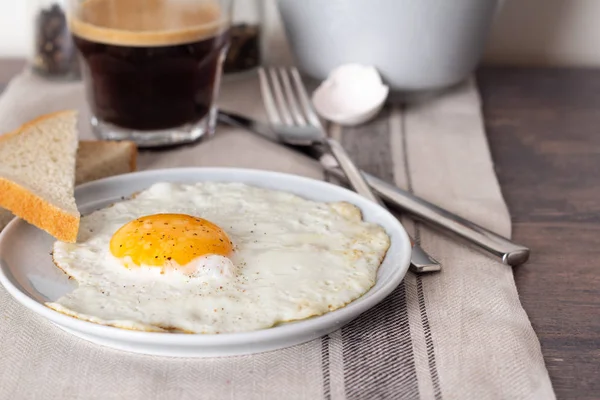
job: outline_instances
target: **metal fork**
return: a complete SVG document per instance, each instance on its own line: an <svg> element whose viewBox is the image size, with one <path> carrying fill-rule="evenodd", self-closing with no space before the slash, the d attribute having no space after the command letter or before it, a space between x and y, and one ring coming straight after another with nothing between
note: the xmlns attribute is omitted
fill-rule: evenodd
<svg viewBox="0 0 600 400"><path fill-rule="evenodd" d="M385 207L380 198L374 194L360 171L340 143L334 139L328 138L319 118L314 110L297 68L260 68L258 72L260 80L261 91L268 118L271 124L285 142L298 145L308 145L319 144L325 147L335 158L355 191L368 199ZM411 268L415 273L439 271L441 267L439 263L431 257L411 238L412 246Z"/></svg>

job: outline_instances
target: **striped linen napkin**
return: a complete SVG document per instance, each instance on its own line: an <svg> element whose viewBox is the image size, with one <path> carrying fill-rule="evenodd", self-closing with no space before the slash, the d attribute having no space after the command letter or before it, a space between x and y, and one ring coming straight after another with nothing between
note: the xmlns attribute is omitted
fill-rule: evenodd
<svg viewBox="0 0 600 400"><path fill-rule="evenodd" d="M0 287L0 398L31 399L289 399L554 399L554 395L534 331L520 303L510 267L419 224L403 219L405 226L445 267L441 274L418 276L409 273L392 295L347 326L323 338L296 347L250 356L208 359L175 359L131 354L88 343L65 332L19 305ZM483 128L479 96L472 80L441 97L404 107L389 107L369 126L332 130L365 170L506 236L510 235L510 218L495 176ZM200 145L163 152L143 152L138 160L140 169L188 166L234 166L274 170L323 179L318 164L239 130L222 127L213 139ZM91 138L81 83L50 83L24 72L11 83L0 100L0 129L5 132L42 113L67 108L82 108L81 138ZM257 79L251 78L225 84L221 103L226 108L264 119L263 111L256 99Z"/></svg>

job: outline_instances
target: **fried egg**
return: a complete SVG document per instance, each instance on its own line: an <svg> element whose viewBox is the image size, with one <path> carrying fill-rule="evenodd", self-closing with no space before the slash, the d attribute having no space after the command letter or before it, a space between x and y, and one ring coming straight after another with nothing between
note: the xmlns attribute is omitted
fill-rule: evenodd
<svg viewBox="0 0 600 400"><path fill-rule="evenodd" d="M381 226L363 221L359 208L346 202L327 203L311 201L289 193L234 183L204 182L193 184L158 183L128 199L82 217L77 243L55 242L53 252L54 263L78 283L78 288L46 306L74 317L100 324L135 330L213 334L249 331L272 327L280 323L304 319L338 309L366 293L375 283L377 271L390 245L389 237Z"/></svg>

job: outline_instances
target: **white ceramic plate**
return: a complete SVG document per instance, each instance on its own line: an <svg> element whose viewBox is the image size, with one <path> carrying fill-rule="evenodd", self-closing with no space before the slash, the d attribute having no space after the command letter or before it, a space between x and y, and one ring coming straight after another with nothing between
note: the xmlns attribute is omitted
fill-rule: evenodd
<svg viewBox="0 0 600 400"><path fill-rule="evenodd" d="M46 307L45 301L54 301L74 288L76 284L54 265L49 254L55 239L44 232L19 219L14 220L0 233L0 281L11 295L24 306L46 318L64 330L89 341L127 351L147 354L184 357L206 357L248 354L278 349L306 342L338 329L381 301L396 288L403 278L409 266L411 246L406 233L396 218L383 208L348 190L323 182L292 175L256 170L221 168L185 168L148 171L123 175L92 182L78 187L75 192L79 210L84 214L103 207L148 187L157 182L179 182L186 183L204 181L241 182L257 186L291 192L306 198L319 201L347 201L358 206L362 210L365 220L382 225L391 238L391 246L379 270L376 284L368 293L341 309L319 316L258 331L212 335L145 332L127 330L94 324L64 315Z"/></svg>

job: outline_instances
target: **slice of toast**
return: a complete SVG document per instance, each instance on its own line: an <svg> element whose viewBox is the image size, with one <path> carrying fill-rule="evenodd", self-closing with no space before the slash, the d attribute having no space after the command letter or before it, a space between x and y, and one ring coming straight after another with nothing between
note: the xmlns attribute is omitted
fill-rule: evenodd
<svg viewBox="0 0 600 400"><path fill-rule="evenodd" d="M128 141L80 141L77 153L75 176L75 185L79 185L91 181L120 174L131 172L136 170L137 149L135 143Z"/></svg>
<svg viewBox="0 0 600 400"><path fill-rule="evenodd" d="M78 143L76 127L77 112L73 111L63 111L42 116L25 124L13 132L0 136L0 206L5 208L34 225L46 231L57 239L68 242L75 242L78 232L80 216L74 197L74 182L77 147Z"/></svg>
<svg viewBox="0 0 600 400"><path fill-rule="evenodd" d="M133 142L125 141L116 142L114 141L92 141L80 141L77 152L75 178L76 185L111 176L136 171L136 166L137 150L136 146ZM14 216L9 210L0 208L0 232Z"/></svg>

